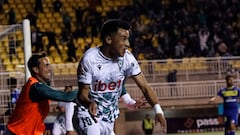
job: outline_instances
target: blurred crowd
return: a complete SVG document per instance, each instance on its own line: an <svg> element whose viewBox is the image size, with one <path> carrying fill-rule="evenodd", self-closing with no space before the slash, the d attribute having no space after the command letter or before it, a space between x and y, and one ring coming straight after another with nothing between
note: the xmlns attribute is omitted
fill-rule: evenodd
<svg viewBox="0 0 240 135"><path fill-rule="evenodd" d="M101 13L96 10L96 6L103 6L101 0L88 0L90 6L85 8L83 7L73 7L75 12L76 22L71 22L72 18L70 18L65 11L61 9L62 4L60 0L56 0L61 6L53 12L61 12L63 17L64 27L65 27L62 33L62 40L65 41L64 36L69 37L68 35L74 39L90 37L99 37L99 35L102 23L107 19L112 18L120 18L132 24L132 36L130 40L133 54L139 59L155 59L178 58L198 56L210 57L221 56L236 56L240 54L240 7L240 2L237 0L163 0L134 0L132 5L115 7L105 14ZM76 29L72 29L70 23L76 26Z"/></svg>

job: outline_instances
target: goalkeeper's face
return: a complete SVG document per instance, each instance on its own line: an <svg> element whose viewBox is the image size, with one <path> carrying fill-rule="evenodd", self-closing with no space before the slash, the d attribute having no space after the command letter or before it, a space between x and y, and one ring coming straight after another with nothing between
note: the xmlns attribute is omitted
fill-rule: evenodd
<svg viewBox="0 0 240 135"><path fill-rule="evenodd" d="M47 82L49 82L51 77L51 72L52 70L49 58L48 57L44 57L40 59L39 60L40 63L38 68L39 72L37 73L37 77L38 76L40 80Z"/></svg>

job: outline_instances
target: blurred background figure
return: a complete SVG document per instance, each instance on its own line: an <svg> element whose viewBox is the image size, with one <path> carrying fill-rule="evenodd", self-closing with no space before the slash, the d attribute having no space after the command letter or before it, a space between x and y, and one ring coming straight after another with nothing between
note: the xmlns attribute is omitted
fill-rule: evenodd
<svg viewBox="0 0 240 135"><path fill-rule="evenodd" d="M63 101L59 102L57 108L56 108L58 112L58 114L55 121L54 122L52 133L54 135L65 135L66 133L66 129L65 122L66 124L65 112L65 108L66 102L61 102ZM73 91L72 90L72 85L66 85L64 91L65 92Z"/></svg>
<svg viewBox="0 0 240 135"><path fill-rule="evenodd" d="M171 96L174 96L172 95L177 96L176 84L177 80L177 71L175 68L174 70L170 70L170 71L167 76L167 81L169 84L171 92Z"/></svg>
<svg viewBox="0 0 240 135"><path fill-rule="evenodd" d="M7 79L7 81L10 91L10 98L8 104L8 109L5 113L5 115L11 115L14 109L18 98L20 94L20 91L17 87L17 79L13 77L9 77L11 78Z"/></svg>
<svg viewBox="0 0 240 135"><path fill-rule="evenodd" d="M152 135L154 128L154 121L151 119L150 114L146 114L145 117L142 122L142 128L145 134L146 135Z"/></svg>

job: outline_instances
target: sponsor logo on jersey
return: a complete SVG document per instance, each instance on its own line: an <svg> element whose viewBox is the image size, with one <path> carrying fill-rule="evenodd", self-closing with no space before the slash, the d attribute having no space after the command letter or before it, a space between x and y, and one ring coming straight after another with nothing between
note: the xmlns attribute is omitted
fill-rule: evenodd
<svg viewBox="0 0 240 135"><path fill-rule="evenodd" d="M94 86L94 91L102 91L111 90L115 90L117 87L119 89L121 85L121 82L123 81L119 80L116 82L113 81L108 83L103 82L100 80L96 80L96 82Z"/></svg>
<svg viewBox="0 0 240 135"><path fill-rule="evenodd" d="M225 97L236 96L238 95L238 91L236 90L231 90L227 91L223 91L223 94Z"/></svg>

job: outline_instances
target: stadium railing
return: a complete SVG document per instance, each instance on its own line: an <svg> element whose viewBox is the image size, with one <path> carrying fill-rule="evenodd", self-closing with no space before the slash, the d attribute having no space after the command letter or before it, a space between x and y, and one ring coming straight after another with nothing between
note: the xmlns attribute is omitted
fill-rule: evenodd
<svg viewBox="0 0 240 135"><path fill-rule="evenodd" d="M170 59L162 60L143 60L139 61L139 64L142 70L149 81L158 83L162 82L166 82L166 77L169 72L170 71L174 69L178 70L177 75L179 78L178 82L191 81L211 80L218 79L223 79L227 72L232 69L235 69L235 72L240 66L240 57L213 57L209 58L203 57L194 57L190 58L176 59L168 60ZM76 81L76 71L78 63L63 63L61 64L54 64L52 65L54 70L53 75L54 84L57 86L61 85L63 80L68 80ZM236 74L238 78L238 72L237 71Z"/></svg>

